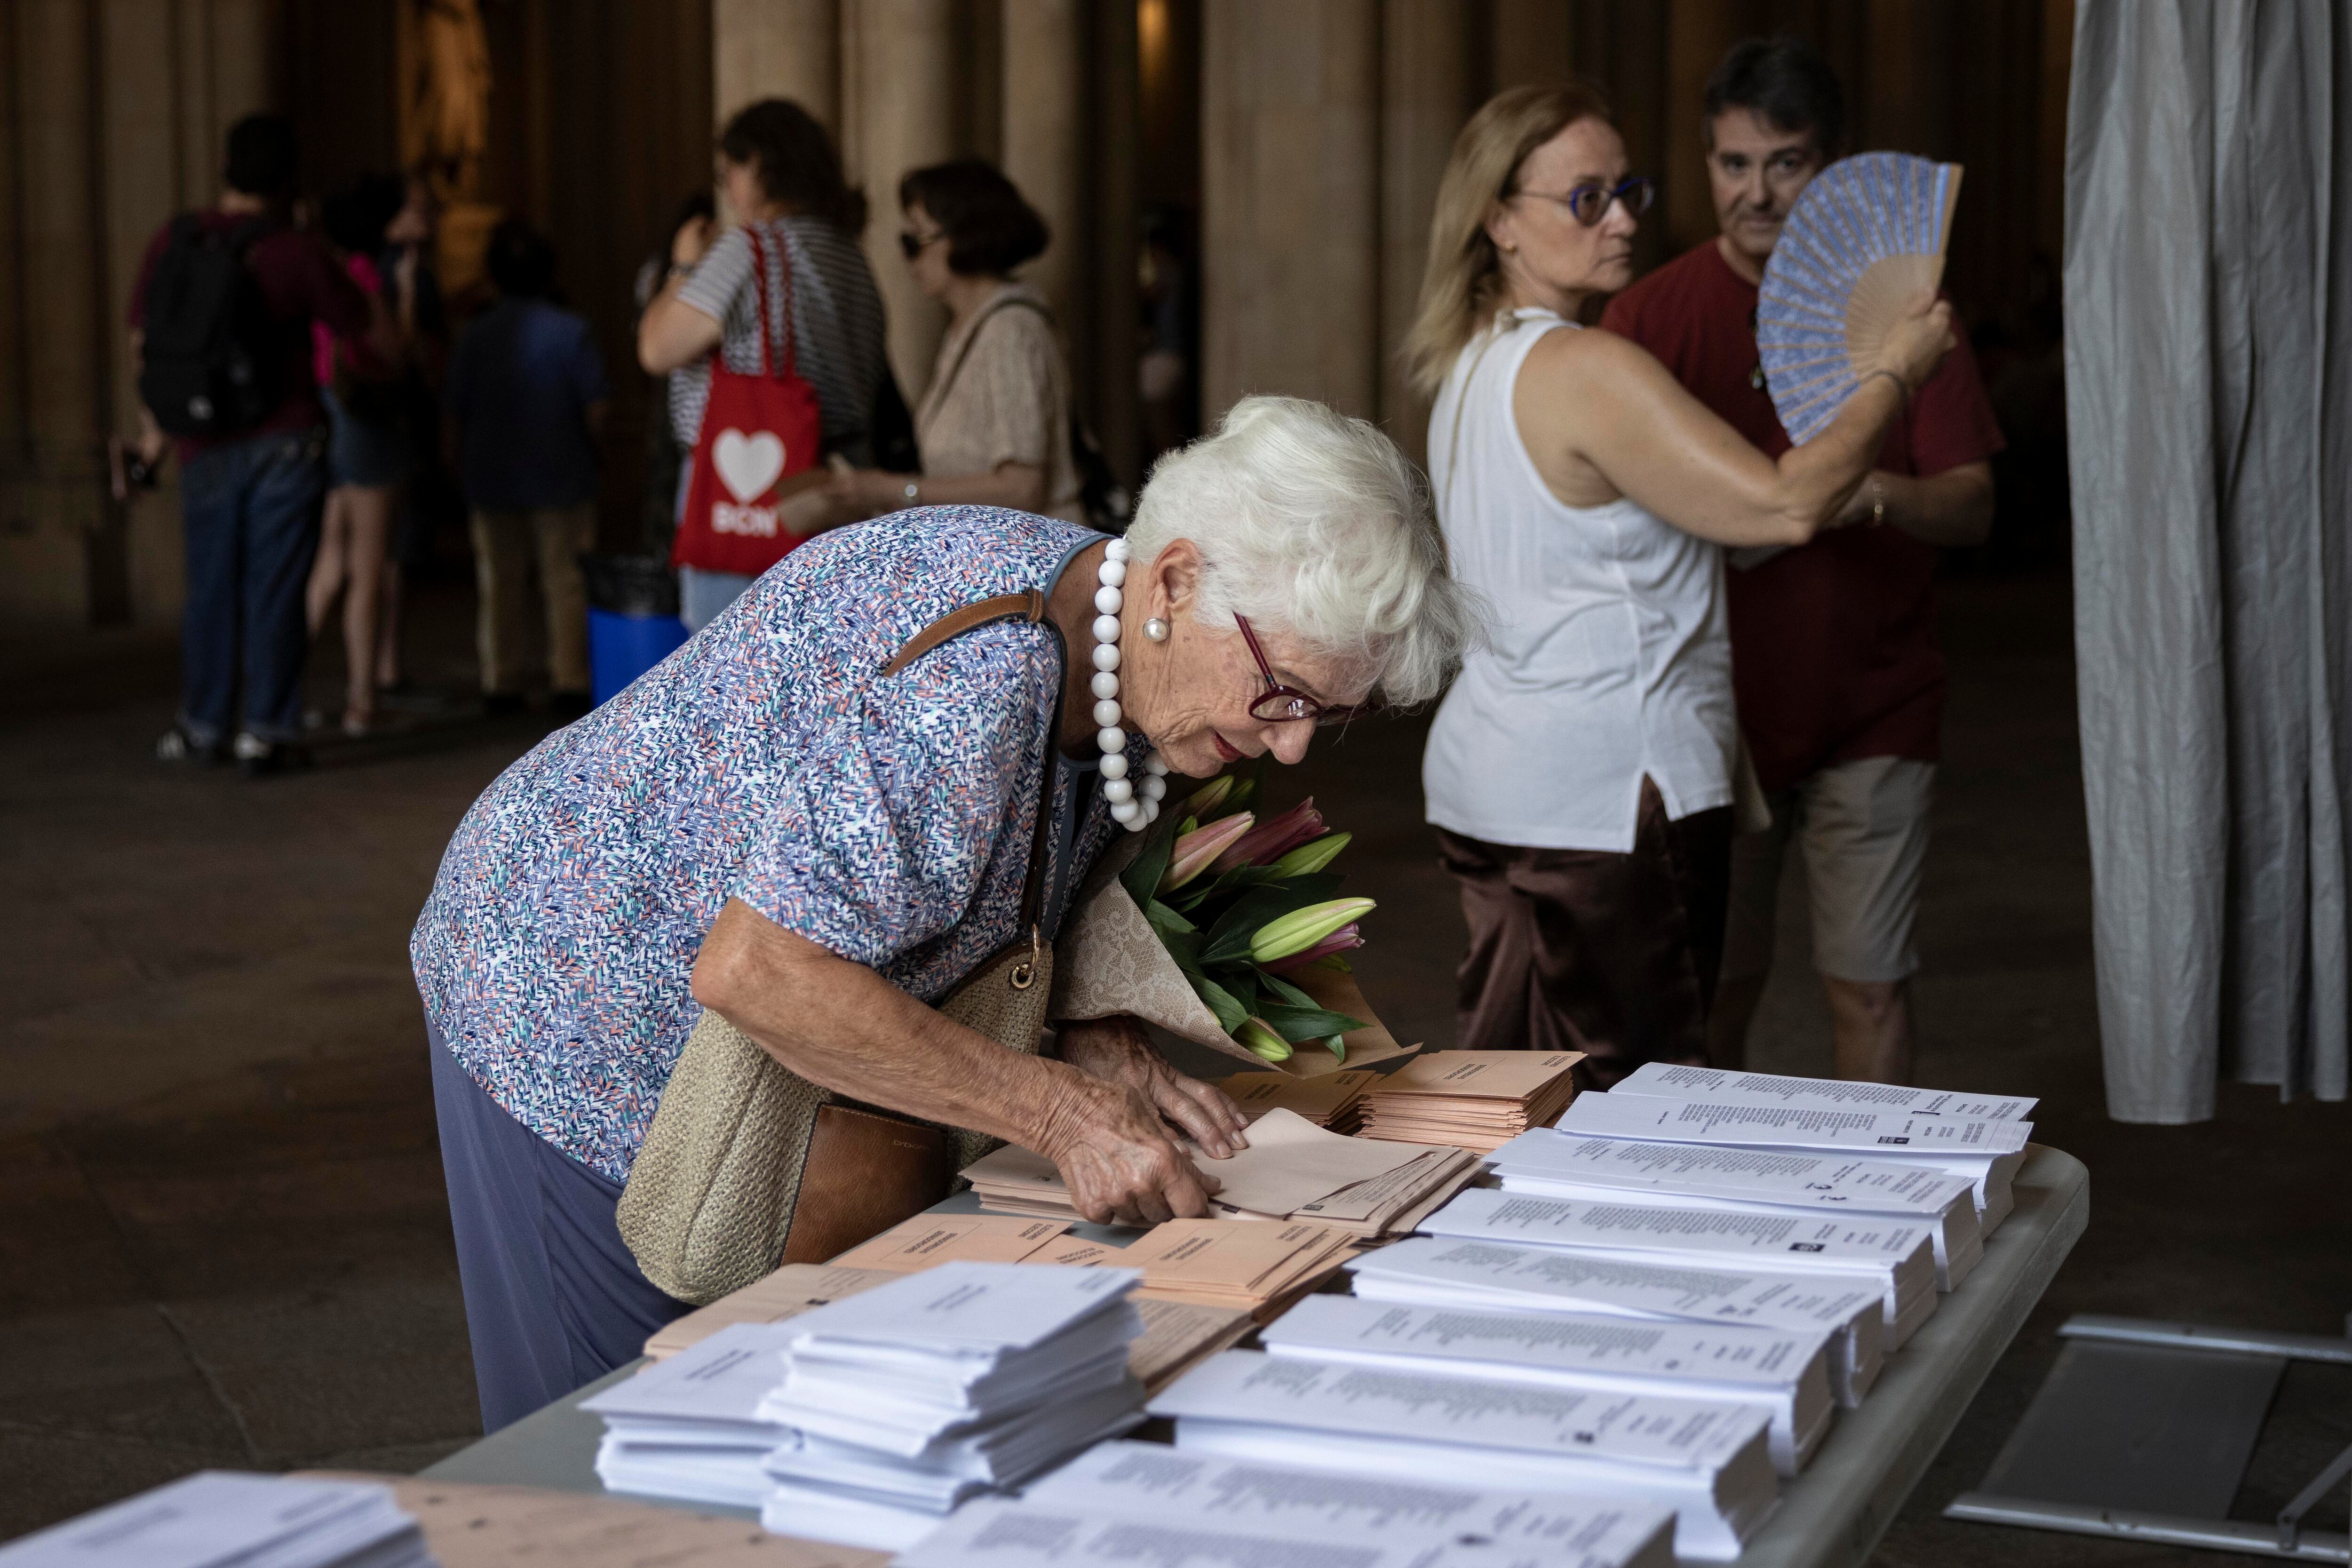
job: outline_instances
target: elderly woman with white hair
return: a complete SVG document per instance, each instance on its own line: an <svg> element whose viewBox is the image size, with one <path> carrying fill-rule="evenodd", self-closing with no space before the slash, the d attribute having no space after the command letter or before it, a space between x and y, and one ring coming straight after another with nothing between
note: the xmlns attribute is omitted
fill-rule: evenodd
<svg viewBox="0 0 2352 1568"><path fill-rule="evenodd" d="M1470 621L1413 469L1377 429L1312 403L1257 396L1238 404L1215 434L1160 461L1123 541L1049 518L981 507L917 508L814 540L790 554L675 656L506 771L457 828L413 940L485 1425L493 1429L636 1355L646 1334L686 1308L651 1285L619 1237L614 1208L699 1008L713 1009L800 1079L873 1108L1019 1143L1052 1158L1087 1218L1146 1223L1203 1213L1217 1184L1181 1152L1171 1123L1214 1161L1244 1144L1242 1116L1216 1089L1177 1074L1126 1019L1063 1027L1053 1058L1011 1050L929 1006L1023 933L1032 858L1040 856L1044 938L1105 845L1158 815L1171 773L1203 776L1246 757L1300 761L1318 726L1372 700L1428 700L1457 661Z"/></svg>

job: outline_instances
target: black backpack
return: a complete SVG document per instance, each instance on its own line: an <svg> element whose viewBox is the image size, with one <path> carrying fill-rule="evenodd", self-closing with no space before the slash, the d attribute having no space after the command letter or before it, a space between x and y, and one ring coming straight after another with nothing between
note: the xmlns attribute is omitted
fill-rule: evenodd
<svg viewBox="0 0 2352 1568"><path fill-rule="evenodd" d="M268 220L255 217L224 231L191 213L175 218L149 279L144 302L140 396L163 429L175 436L217 438L257 426L273 409L279 398L276 356L278 328L247 258L254 243L271 229Z"/></svg>

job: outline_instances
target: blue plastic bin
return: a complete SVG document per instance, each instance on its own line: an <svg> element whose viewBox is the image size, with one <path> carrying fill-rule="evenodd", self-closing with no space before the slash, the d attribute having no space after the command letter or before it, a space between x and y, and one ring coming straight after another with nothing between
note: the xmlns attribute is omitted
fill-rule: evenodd
<svg viewBox="0 0 2352 1568"><path fill-rule="evenodd" d="M593 699L601 705L682 645L689 635L677 616L625 615L592 607L588 611Z"/></svg>

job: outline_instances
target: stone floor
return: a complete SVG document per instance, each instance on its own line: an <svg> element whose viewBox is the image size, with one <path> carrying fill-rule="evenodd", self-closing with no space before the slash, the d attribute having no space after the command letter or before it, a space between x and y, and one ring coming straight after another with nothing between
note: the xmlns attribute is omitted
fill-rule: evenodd
<svg viewBox="0 0 2352 1568"><path fill-rule="evenodd" d="M0 652L0 1540L201 1466L418 1468L469 1440L478 1426L404 940L448 832L467 805L542 728L468 721L457 703L410 716L404 735L327 755L310 773L263 783L160 769L144 753L170 713L173 661L168 639L119 635ZM1946 1522L1937 1510L1979 1479L2055 1352L2054 1326L2079 1310L2337 1333L2352 1303L2352 1205L2341 1106L2282 1105L2269 1089L2226 1089L2216 1121L2184 1130L2116 1126L2102 1116L2068 617L2063 582L1953 583L1944 593L1955 682L1922 941L1922 1080L2044 1096L2038 1136L2083 1157L2094 1171L2092 1228L1878 1552L1885 1568L1973 1563L2151 1565L2231 1559ZM1358 837L1345 867L1383 906L1361 971L1370 1000L1400 1036L1446 1044L1459 919L1419 817L1417 724L1362 725L1278 791L1308 790ZM2352 1378L2294 1374L2238 1509L2259 1520L2352 1434ZM1790 904L1783 963L1759 1024L1756 1066L1826 1071L1825 1022ZM425 684L460 691L467 676L462 600L428 593L415 639ZM2342 1496L2314 1523L2344 1529Z"/></svg>

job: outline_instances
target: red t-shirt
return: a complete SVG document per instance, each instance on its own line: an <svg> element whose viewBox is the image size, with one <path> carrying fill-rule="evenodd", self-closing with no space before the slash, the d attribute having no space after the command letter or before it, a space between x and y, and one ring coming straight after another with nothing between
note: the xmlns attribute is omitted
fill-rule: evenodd
<svg viewBox="0 0 2352 1568"><path fill-rule="evenodd" d="M218 446L259 435L307 427L323 419L313 374L310 322L320 321L339 337L357 337L365 334L373 319L369 300L320 238L307 232L279 227L257 238L246 255L278 330L277 374L283 392L278 403L258 425L226 438L180 438L177 448L183 461ZM143 327L145 298L152 270L169 239L169 222L158 228L145 250L131 297L127 320L133 329ZM207 230L227 231L247 219L212 209L199 215Z"/></svg>
<svg viewBox="0 0 2352 1568"><path fill-rule="evenodd" d="M1833 530L1750 569L1728 572L1728 607L1738 715L1761 781L1768 791L1786 788L1828 764L1879 756L1937 761L1946 668L1935 637L1931 582L1937 549L1892 527ZM1639 281L1610 302L1601 324L1651 352L1695 395L1767 455L1776 458L1790 446L1760 376L1754 329L1759 289L1734 272L1711 238ZM1964 338L1895 422L1875 466L1889 472L1921 478L1989 458L2004 445Z"/></svg>

